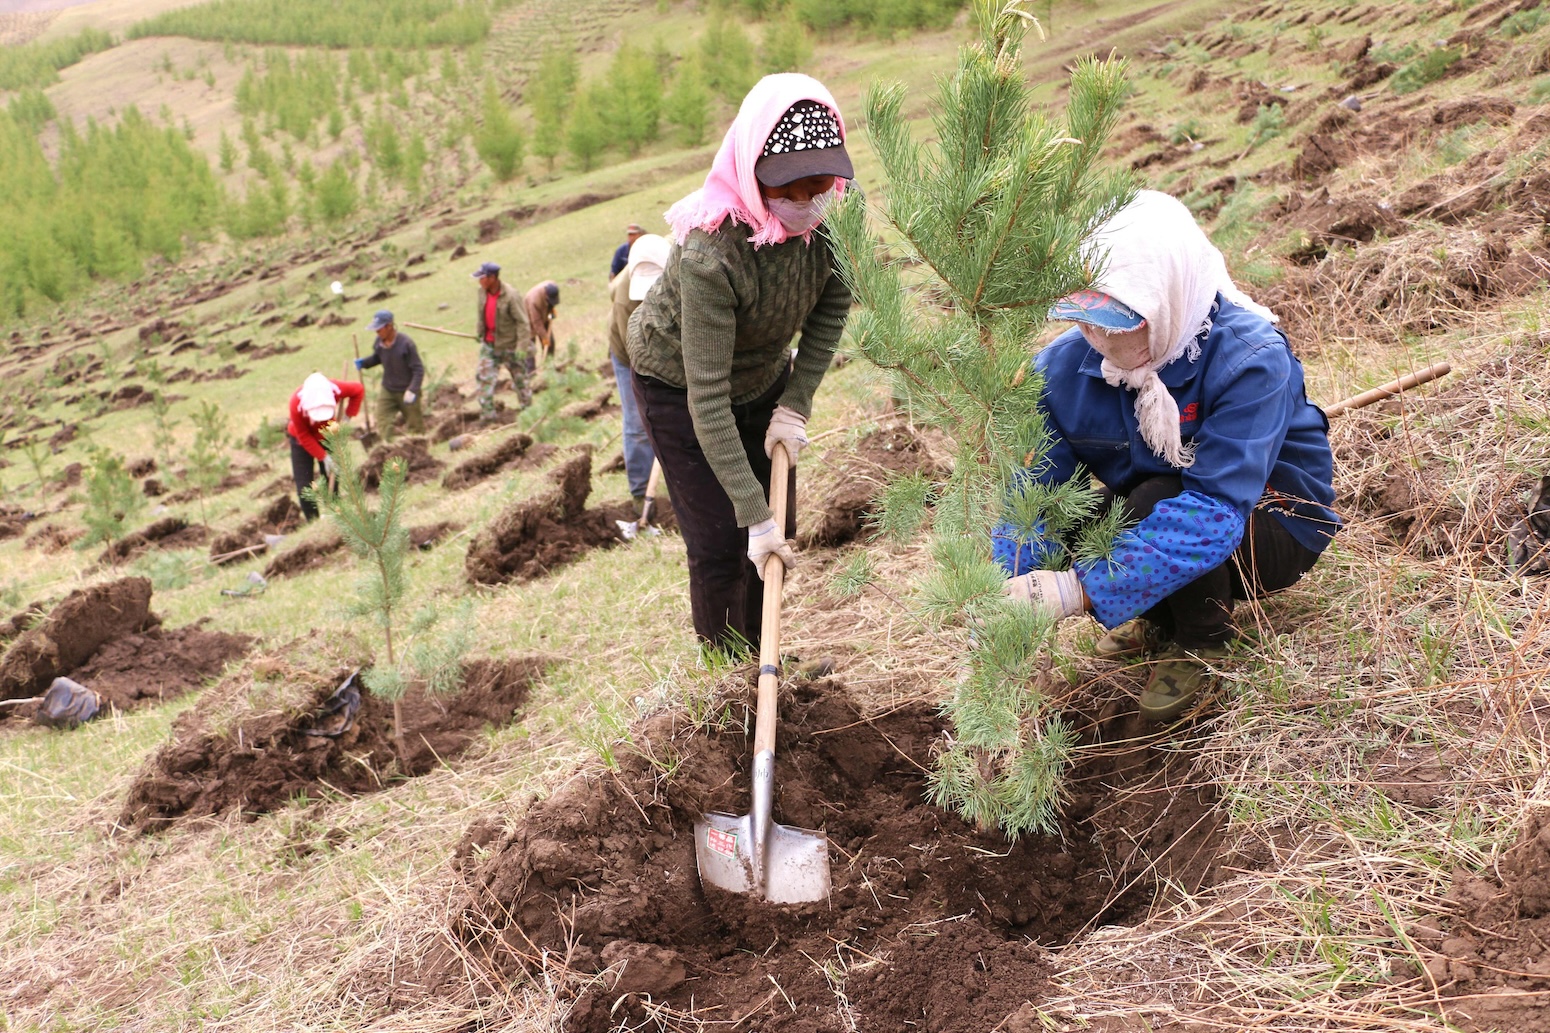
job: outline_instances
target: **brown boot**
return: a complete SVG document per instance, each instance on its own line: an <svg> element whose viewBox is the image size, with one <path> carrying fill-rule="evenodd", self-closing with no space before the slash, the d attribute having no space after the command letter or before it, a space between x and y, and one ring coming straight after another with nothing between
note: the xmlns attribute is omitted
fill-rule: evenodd
<svg viewBox="0 0 1550 1033"><path fill-rule="evenodd" d="M1114 660L1125 659L1143 655L1159 647L1160 637L1156 628L1143 618L1136 617L1108 631L1094 645L1094 655L1101 659Z"/></svg>
<svg viewBox="0 0 1550 1033"><path fill-rule="evenodd" d="M1186 651L1176 646L1169 649L1153 667L1150 677L1139 698L1140 713L1154 722L1166 722L1174 720L1191 706L1202 691L1214 680L1207 662L1228 656L1228 649L1224 646Z"/></svg>

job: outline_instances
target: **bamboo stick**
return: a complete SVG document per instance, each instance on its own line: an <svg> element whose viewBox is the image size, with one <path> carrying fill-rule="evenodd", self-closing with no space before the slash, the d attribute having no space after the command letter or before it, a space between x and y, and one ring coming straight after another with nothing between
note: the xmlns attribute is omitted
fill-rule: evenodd
<svg viewBox="0 0 1550 1033"><path fill-rule="evenodd" d="M1451 372L1451 364L1442 362L1404 376L1394 381L1347 398L1324 408L1326 416L1332 417L1346 411L1360 408L1439 378Z"/></svg>

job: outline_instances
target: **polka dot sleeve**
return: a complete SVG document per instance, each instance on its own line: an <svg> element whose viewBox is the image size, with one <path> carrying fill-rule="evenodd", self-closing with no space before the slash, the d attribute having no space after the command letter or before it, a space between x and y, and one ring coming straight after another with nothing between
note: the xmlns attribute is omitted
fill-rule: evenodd
<svg viewBox="0 0 1550 1033"><path fill-rule="evenodd" d="M1004 521L992 528L992 557L1005 571L1008 577L1015 577L1036 569L1050 568L1050 559L1059 555L1064 549L1058 542L1050 540L1045 534L1042 522L1036 528L1037 534L1032 540L1024 541L1019 539L1018 533L1010 522Z"/></svg>
<svg viewBox="0 0 1550 1033"><path fill-rule="evenodd" d="M1145 612L1180 588L1227 561L1242 539L1244 523L1236 509L1210 496L1188 490L1177 497L1160 501L1149 516L1117 538L1109 560L1077 564L1078 575L1092 603L1095 616L1109 629Z"/></svg>

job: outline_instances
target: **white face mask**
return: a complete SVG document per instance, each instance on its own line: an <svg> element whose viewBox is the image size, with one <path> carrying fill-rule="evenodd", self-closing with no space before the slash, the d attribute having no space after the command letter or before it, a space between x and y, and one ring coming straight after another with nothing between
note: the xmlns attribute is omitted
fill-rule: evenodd
<svg viewBox="0 0 1550 1033"><path fill-rule="evenodd" d="M766 198L765 203L769 212L777 218L788 234L797 235L804 234L819 224L823 219L832 191L814 196L804 203L782 198Z"/></svg>

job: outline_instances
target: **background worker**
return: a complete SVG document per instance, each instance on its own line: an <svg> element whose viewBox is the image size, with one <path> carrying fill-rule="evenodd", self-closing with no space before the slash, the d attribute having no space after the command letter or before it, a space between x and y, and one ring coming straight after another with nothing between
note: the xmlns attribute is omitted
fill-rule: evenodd
<svg viewBox="0 0 1550 1033"><path fill-rule="evenodd" d="M357 371L381 365L383 371L381 387L376 404L378 423L383 439L390 442L396 434L396 423L401 417L409 434L423 434L425 430L420 394L424 375L424 367L414 342L408 335L397 331L392 312L380 309L367 327L377 335L371 356L353 360Z"/></svg>
<svg viewBox="0 0 1550 1033"><path fill-rule="evenodd" d="M643 503L655 455L641 419L632 386L627 344L629 318L661 275L666 265L671 246L667 238L654 234L641 234L634 240L625 267L610 282L611 313L609 328L609 349L623 416L623 451L629 490L638 507Z"/></svg>
<svg viewBox="0 0 1550 1033"><path fill-rule="evenodd" d="M630 223L625 229L626 241L617 247L612 257L610 269L610 281L624 269L628 261L631 248L638 239L645 234L641 226L635 223Z"/></svg>
<svg viewBox="0 0 1550 1033"><path fill-rule="evenodd" d="M520 409L528 408L532 399L529 377L531 362L530 344L531 332L523 298L500 280L501 266L492 262L485 262L471 275L480 282L476 321L476 339L481 343L476 378L479 389L480 420L487 423L495 419L495 390L500 368L506 368L518 393Z"/></svg>
<svg viewBox="0 0 1550 1033"><path fill-rule="evenodd" d="M1289 587L1311 568L1337 531L1327 419L1305 396L1303 371L1271 314L1234 287L1221 256L1182 203L1160 192L1144 191L1100 228L1093 237L1091 260L1102 272L1094 289L1061 300L1050 315L1078 324L1039 353L1034 364L1044 377L1041 404L1053 443L1033 481L1052 486L1092 472L1136 524L1118 536L1108 560L1078 561L1070 571L1030 570L1062 554L1053 538L1000 525L994 537L995 556L1011 576L1005 591L1063 617L1090 611L1110 630L1096 646L1102 656L1121 657L1162 650L1139 700L1143 716L1168 721L1184 712L1209 681L1208 661L1223 656L1233 635L1232 604Z"/></svg>
<svg viewBox="0 0 1550 1033"><path fill-rule="evenodd" d="M527 291L524 299L535 353L550 358L554 355L555 346L552 325L559 299L559 287L553 280L547 280L535 285Z"/></svg>
<svg viewBox="0 0 1550 1033"><path fill-rule="evenodd" d="M291 464L300 506L307 521L316 520L319 510L303 491L314 483L317 470L321 467L326 478L333 479L334 469L323 435L336 420L341 402L346 403L346 419L358 416L364 397L363 383L335 381L313 371L290 397L287 433L290 440Z"/></svg>
<svg viewBox="0 0 1550 1033"><path fill-rule="evenodd" d="M747 94L702 186L666 213L675 241L663 273L629 322L628 350L643 420L668 485L687 551L694 629L705 644L730 651L760 644L763 565L770 554L795 563L787 537L795 532L795 489L785 528L777 528L767 503L773 447L784 442L794 462L806 442L805 423L848 316L852 296L836 271L829 243L819 228L827 204L853 176L838 108L826 87L805 75L785 73L765 77ZM794 363L790 342L801 333Z"/></svg>

